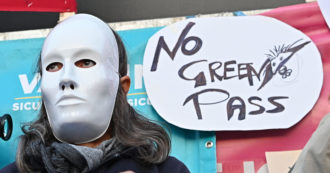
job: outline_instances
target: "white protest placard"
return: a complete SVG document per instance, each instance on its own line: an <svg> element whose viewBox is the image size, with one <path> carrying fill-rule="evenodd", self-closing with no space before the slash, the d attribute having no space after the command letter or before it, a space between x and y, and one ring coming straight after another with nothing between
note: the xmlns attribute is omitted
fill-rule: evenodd
<svg viewBox="0 0 330 173"><path fill-rule="evenodd" d="M318 0L318 4L321 10L321 12L329 28L330 28L330 0Z"/></svg>
<svg viewBox="0 0 330 173"><path fill-rule="evenodd" d="M323 74L321 58L316 46L306 35L286 24L272 18L259 16L243 16L245 17L196 18L179 22L161 29L149 39L145 52L143 66L143 72L146 90L151 103L160 116L170 123L183 128L198 130L253 130L287 128L292 126L301 120L312 108L319 96L323 79Z"/></svg>

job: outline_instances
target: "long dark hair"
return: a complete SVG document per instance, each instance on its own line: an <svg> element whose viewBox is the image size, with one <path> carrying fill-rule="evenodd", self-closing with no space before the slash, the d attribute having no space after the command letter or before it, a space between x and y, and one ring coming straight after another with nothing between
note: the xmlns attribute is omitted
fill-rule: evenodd
<svg viewBox="0 0 330 173"><path fill-rule="evenodd" d="M121 144L128 147L132 146L137 148L138 156L143 162L151 164L160 163L166 159L170 150L170 138L164 129L159 125L150 121L139 114L128 104L125 93L119 83L119 85L114 109L112 119L110 125L110 135L116 137L117 141ZM16 163L20 172L32 172L30 160L31 153L38 153L39 148L35 145L36 141L42 141L43 145L48 146L55 142L59 142L54 136L50 127L44 105L43 103L37 120L22 126L23 135L21 136L16 157ZM127 75L127 55L123 44L118 34L113 31L117 42L119 54L119 71L121 77ZM41 61L39 57L39 72L41 75Z"/></svg>

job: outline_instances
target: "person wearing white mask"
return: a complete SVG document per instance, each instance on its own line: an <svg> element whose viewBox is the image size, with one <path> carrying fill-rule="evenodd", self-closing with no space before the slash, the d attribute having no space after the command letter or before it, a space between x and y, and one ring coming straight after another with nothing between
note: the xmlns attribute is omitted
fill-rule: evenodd
<svg viewBox="0 0 330 173"><path fill-rule="evenodd" d="M163 128L140 115L128 104L126 97L130 84L130 79L127 75L127 59L123 43L117 34L103 21L91 15L85 14L79 14L71 17L58 24L49 34L45 40L43 45L39 62L41 76L41 87L43 103L38 119L33 122L22 127L23 132L18 149L15 162L4 168L0 172L49 172L53 173L66 172L74 173L79 172L144 172L148 173L159 172L189 172L185 165L174 157L168 156L170 149L170 139L166 132Z"/></svg>

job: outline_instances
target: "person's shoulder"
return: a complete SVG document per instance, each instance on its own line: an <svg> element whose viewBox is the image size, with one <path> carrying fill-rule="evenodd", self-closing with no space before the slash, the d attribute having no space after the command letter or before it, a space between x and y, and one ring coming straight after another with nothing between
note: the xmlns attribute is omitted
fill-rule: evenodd
<svg viewBox="0 0 330 173"><path fill-rule="evenodd" d="M165 161L160 164L158 168L159 170L159 172L163 172L180 173L188 173L190 172L187 167L186 167L184 163L183 163L179 160L174 157L170 156L165 160Z"/></svg>
<svg viewBox="0 0 330 173"><path fill-rule="evenodd" d="M16 162L14 162L10 164L1 169L0 168L0 173L19 173L19 171L16 165Z"/></svg>
<svg viewBox="0 0 330 173"><path fill-rule="evenodd" d="M123 172L132 173L130 172L139 173L169 173L167 172L176 173L189 173L188 169L182 162L177 159L173 157L169 157L161 163L159 164L147 164L143 162L140 161L134 157L120 157L113 159L103 164L99 167L89 172L107 173L105 172Z"/></svg>

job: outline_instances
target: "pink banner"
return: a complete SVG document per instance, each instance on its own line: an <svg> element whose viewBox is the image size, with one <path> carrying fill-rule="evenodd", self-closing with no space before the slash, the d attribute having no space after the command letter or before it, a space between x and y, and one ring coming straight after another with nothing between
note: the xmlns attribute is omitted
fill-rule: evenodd
<svg viewBox="0 0 330 173"><path fill-rule="evenodd" d="M304 119L294 126L288 129L280 130L273 130L251 131L245 132L241 131L231 132L217 132L217 155L218 171L225 173L249 173L256 172L263 173L267 169L266 162L265 152L270 151L282 151L302 149L310 137L317 127L320 121L324 115L330 112L330 29L328 28L317 3L310 3L278 8L262 14L261 15L272 17L282 21L303 32L312 39L317 46L321 54L323 65L324 77L323 86L318 100L314 107Z"/></svg>
<svg viewBox="0 0 330 173"><path fill-rule="evenodd" d="M0 3L0 11L26 11L45 12L77 12L77 5L75 0L1 0Z"/></svg>

